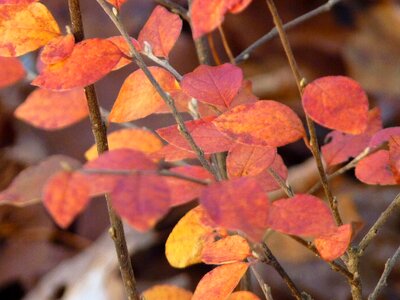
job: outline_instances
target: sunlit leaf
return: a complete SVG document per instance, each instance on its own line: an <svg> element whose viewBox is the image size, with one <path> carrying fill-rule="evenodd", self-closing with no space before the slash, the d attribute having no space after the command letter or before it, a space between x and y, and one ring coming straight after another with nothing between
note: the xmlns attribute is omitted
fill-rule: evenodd
<svg viewBox="0 0 400 300"><path fill-rule="evenodd" d="M191 300L193 294L191 292L176 286L168 285L156 285L143 292L142 296L143 296L145 300Z"/></svg>
<svg viewBox="0 0 400 300"><path fill-rule="evenodd" d="M355 81L347 77L341 76L328 76L317 79L306 86L302 99L303 106L307 114L316 122L328 128L333 129L350 134L358 134L362 133L366 130L368 123L368 99L366 94L360 85Z"/></svg>
<svg viewBox="0 0 400 300"><path fill-rule="evenodd" d="M54 38L60 35L60 30L54 18L48 9L42 3L34 2L29 4L11 5L3 4L4 2L0 4L0 56L10 57L11 56L19 56L29 52L33 51L46 44ZM27 3L27 1L23 1L22 3ZM10 4L10 1L5 2Z"/></svg>
<svg viewBox="0 0 400 300"><path fill-rule="evenodd" d="M330 234L325 236L319 237L314 240L314 243L320 255L323 259L327 261L331 261L336 259L340 257L345 253L349 246L351 241L352 233L352 229L351 224L347 224L339 227L333 232Z"/></svg>
<svg viewBox="0 0 400 300"><path fill-rule="evenodd" d="M303 137L305 133L302 123L296 114L288 107L278 102L277 101L260 101L250 104L239 105L217 117L213 122L220 131L239 142L251 145L279 147L293 142Z"/></svg>
<svg viewBox="0 0 400 300"><path fill-rule="evenodd" d="M376 185L395 185L396 181L394 175L390 166L389 155L389 151L385 150L380 150L364 158L356 164L355 174L358 179L362 182L367 184Z"/></svg>
<svg viewBox="0 0 400 300"><path fill-rule="evenodd" d="M171 144L167 144L163 148L156 152L151 154L150 157L155 160L160 160L162 159L168 162L179 161L179 160L188 159L194 159L198 156L192 151L186 150L179 148Z"/></svg>
<svg viewBox="0 0 400 300"><path fill-rule="evenodd" d="M52 91L38 88L29 95L25 102L18 106L14 114L18 118L36 127L47 130L55 130L64 128L78 122L88 116L88 109L85 94L83 88L78 88L66 91Z"/></svg>
<svg viewBox="0 0 400 300"><path fill-rule="evenodd" d="M24 67L20 61L16 58L0 57L0 63L1 67L0 72L0 88L3 88L13 84L20 80L24 78L26 74L25 71Z"/></svg>
<svg viewBox="0 0 400 300"><path fill-rule="evenodd" d="M64 36L57 37L44 46L40 55L40 59L43 63L48 64L53 64L65 59L70 56L72 52L75 45L75 39L73 34L68 34Z"/></svg>
<svg viewBox="0 0 400 300"><path fill-rule="evenodd" d="M233 293L226 299L229 300L261 300L259 297L252 293L248 291L238 291Z"/></svg>
<svg viewBox="0 0 400 300"><path fill-rule="evenodd" d="M108 40L115 44L120 50L123 54L123 55L119 61L114 67L113 70L117 70L131 63L132 62L129 45L123 36L114 36L107 39ZM131 38L132 43L134 47L135 47L137 51L141 51L141 48L137 40L133 38Z"/></svg>
<svg viewBox="0 0 400 300"><path fill-rule="evenodd" d="M399 136L400 134L400 127L388 127L390 128L385 128L377 132L372 138L369 144L369 147L373 149L376 148L382 144L389 141L390 138L394 136Z"/></svg>

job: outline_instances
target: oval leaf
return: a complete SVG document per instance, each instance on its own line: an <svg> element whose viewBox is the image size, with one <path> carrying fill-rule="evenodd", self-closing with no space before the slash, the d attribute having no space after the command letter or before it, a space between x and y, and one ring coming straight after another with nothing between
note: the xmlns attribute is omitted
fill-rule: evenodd
<svg viewBox="0 0 400 300"><path fill-rule="evenodd" d="M239 291L231 294L227 300L261 300L259 297L252 293L248 291Z"/></svg>
<svg viewBox="0 0 400 300"><path fill-rule="evenodd" d="M352 229L351 224L346 224L339 227L332 233L328 235L316 238L314 241L315 246L319 253L322 258L327 261L331 261L336 259L340 257L345 253L349 246L351 241L352 233Z"/></svg>
<svg viewBox="0 0 400 300"><path fill-rule="evenodd" d="M369 147L373 149L377 148L378 147L382 144L389 141L391 137L398 136L400 136L400 127L388 127L390 128L385 128L377 132L372 138L369 144Z"/></svg>
<svg viewBox="0 0 400 300"><path fill-rule="evenodd" d="M72 33L64 36L57 37L45 45L40 55L40 60L45 64L53 64L65 59L70 56L74 48L75 44L75 39Z"/></svg>
<svg viewBox="0 0 400 300"><path fill-rule="evenodd" d="M144 291L142 295L145 300L180 300L191 300L193 294L191 292L181 288L175 286L167 285L156 285L151 288Z"/></svg>
<svg viewBox="0 0 400 300"><path fill-rule="evenodd" d="M372 154L359 161L355 169L355 174L358 179L362 182L367 184L376 185L395 185L396 181L390 165L389 155L389 151L385 150L380 150Z"/></svg>

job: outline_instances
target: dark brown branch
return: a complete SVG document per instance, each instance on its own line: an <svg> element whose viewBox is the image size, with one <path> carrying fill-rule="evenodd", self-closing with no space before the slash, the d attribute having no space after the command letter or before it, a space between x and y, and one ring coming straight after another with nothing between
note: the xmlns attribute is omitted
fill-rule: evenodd
<svg viewBox="0 0 400 300"><path fill-rule="evenodd" d="M312 18L319 15L332 9L332 7L338 3L343 0L329 0L329 1L317 8L283 25L283 29L287 30L291 29ZM269 41L278 36L278 31L276 27L269 32L263 36L251 45L236 57L234 61L238 64L248 59L253 51L262 45Z"/></svg>
<svg viewBox="0 0 400 300"><path fill-rule="evenodd" d="M110 199L106 196L108 211L110 222L110 231L116 250L123 283L129 300L139 300L140 296L136 288L136 282L126 242L124 230L122 222L111 206ZM94 85L91 85L85 88L85 92L89 111L89 115L98 153L100 154L108 150L107 134L105 124L103 123L101 114L95 91ZM76 42L82 41L84 38L84 33L79 0L68 0L72 29Z"/></svg>
<svg viewBox="0 0 400 300"><path fill-rule="evenodd" d="M172 12L179 15L181 18L188 22L190 22L190 18L188 12L185 8L174 2L169 0L155 0L155 2L156 2L163 6L167 8Z"/></svg>

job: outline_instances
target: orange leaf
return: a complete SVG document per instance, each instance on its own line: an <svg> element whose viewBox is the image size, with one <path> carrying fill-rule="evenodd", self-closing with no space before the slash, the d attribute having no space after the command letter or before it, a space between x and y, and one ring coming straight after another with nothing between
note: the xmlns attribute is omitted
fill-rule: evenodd
<svg viewBox="0 0 400 300"><path fill-rule="evenodd" d="M28 4L12 5L0 4L0 56L10 57L11 56L19 56L29 52L33 51L46 44L54 38L60 35L59 27L48 9L43 4L36 2Z"/></svg>
<svg viewBox="0 0 400 300"><path fill-rule="evenodd" d="M163 148L156 152L151 154L150 157L155 160L159 160L163 159L168 162L175 161L177 161L185 159L196 159L196 154L192 151L182 149L169 144L170 145L165 145Z"/></svg>
<svg viewBox="0 0 400 300"><path fill-rule="evenodd" d="M147 130L143 129L129 128L118 130L108 135L108 140L109 150L125 148L131 149L139 151L150 154L159 150L163 147L162 142L151 132ZM92 160L98 157L96 145L94 145L84 153L87 160Z"/></svg>
<svg viewBox="0 0 400 300"><path fill-rule="evenodd" d="M241 279L247 270L249 264L241 262L236 263L228 264L216 267L216 268L206 274L200 281L197 286L193 296L191 300L218 299L226 299L230 295Z"/></svg>
<svg viewBox="0 0 400 300"><path fill-rule="evenodd" d="M75 38L71 33L66 35L57 37L52 40L46 45L44 46L42 51L40 55L40 60L45 64L53 64L65 59L70 56L74 48L75 44Z"/></svg>
<svg viewBox="0 0 400 300"><path fill-rule="evenodd" d="M305 133L302 123L296 114L287 106L277 102L269 100L270 101L260 101L250 104L239 105L217 117L213 122L219 130L238 142L251 145L279 147L293 142L303 137Z"/></svg>
<svg viewBox="0 0 400 300"><path fill-rule="evenodd" d="M65 228L69 226L78 214L84 210L89 202L89 188L81 174L68 171L62 171L57 173L48 180L43 191L43 203L55 221L60 227Z"/></svg>
<svg viewBox="0 0 400 300"><path fill-rule="evenodd" d="M281 199L273 202L270 209L269 224L270 227L275 230L286 234L304 236L320 236L326 234L331 233L336 227L329 208L323 201L318 198L311 195L304 194L300 194L288 199Z"/></svg>
<svg viewBox="0 0 400 300"><path fill-rule="evenodd" d="M371 149L375 149L376 148L382 144L389 141L391 137L400 135L400 127L388 127L390 128L385 128L377 132L372 138L369 144L369 146Z"/></svg>
<svg viewBox="0 0 400 300"><path fill-rule="evenodd" d="M191 292L181 288L175 286L167 285L156 285L151 288L144 291L142 295L145 300L191 300L193 294Z"/></svg>
<svg viewBox="0 0 400 300"><path fill-rule="evenodd" d="M97 158L88 162L83 166L83 170L106 170L104 171L121 170L131 171L138 170L156 170L157 168L156 164L147 157L144 153L130 149L117 149L104 153ZM109 174L99 173L100 172L92 174L86 174L91 190L91 194L92 196L110 192L114 189L114 187L118 180L123 179L126 175Z"/></svg>
<svg viewBox="0 0 400 300"><path fill-rule="evenodd" d="M121 88L118 96L110 113L109 120L116 123L127 122L145 117L153 113L159 109L164 102L163 100L156 90L147 78L141 69L135 71L126 79ZM156 80L167 93L180 87L172 74L162 68L153 66L148 68Z"/></svg>
<svg viewBox="0 0 400 300"><path fill-rule="evenodd" d="M14 114L18 118L36 127L47 130L57 130L71 125L83 119L88 115L88 111L85 94L83 89L79 88L67 91L52 91L39 88L32 92L28 97L25 102L18 106Z"/></svg>
<svg viewBox="0 0 400 300"><path fill-rule="evenodd" d="M211 220L202 206L198 206L191 210L183 217L179 221L171 232L165 244L165 249L166 257L171 266L178 268L184 268L193 264L200 263L202 250L207 237L213 233L214 229L211 225Z"/></svg>
<svg viewBox="0 0 400 300"><path fill-rule="evenodd" d="M374 134L382 128L382 122L379 108L375 108L369 112L368 126L365 132L361 134L357 135L351 135L343 133L339 131L334 131L330 133L326 136L326 139L332 139L329 143L322 146L322 152L324 159L328 166L332 166L340 163L345 162L351 157L355 157L361 153L364 149L368 147L369 142Z"/></svg>
<svg viewBox="0 0 400 300"><path fill-rule="evenodd" d="M245 176L252 176L256 175L260 173L270 166L274 162L276 155L276 148L270 147L249 146L241 144L235 144L229 151L226 162L227 170L229 178L233 178Z"/></svg>
<svg viewBox="0 0 400 300"><path fill-rule="evenodd" d="M31 84L48 89L61 90L71 89L77 87L85 87L99 80L110 72L120 59L122 55L122 53L115 44L107 40L94 38L96 39L91 39L85 40L75 45L69 57L57 63L45 66L40 75L35 78Z"/></svg>
<svg viewBox="0 0 400 300"><path fill-rule="evenodd" d="M326 127L350 134L358 134L362 133L366 130L368 123L368 99L366 94L360 85L355 81L349 78L342 76L328 76L317 79L306 86L302 99L304 109L309 116L316 122Z"/></svg>
<svg viewBox="0 0 400 300"><path fill-rule="evenodd" d="M122 177L117 181L112 192L110 193L112 204L118 214L130 225L138 231L146 231L152 228L158 220L166 214L170 207L170 199L169 190L165 178L154 174L141 174L140 173Z"/></svg>
<svg viewBox="0 0 400 300"><path fill-rule="evenodd" d="M232 140L220 133L211 121L215 118L213 117L208 117L206 118L185 122L186 127L189 132L198 146L203 150L205 154L209 154L217 152L223 152L228 150L234 143ZM156 132L165 140L169 143L184 150L192 151L192 149L187 141L178 130L177 125L173 125L168 127L158 129Z"/></svg>
<svg viewBox="0 0 400 300"><path fill-rule="evenodd" d="M245 9L249 5L252 0L193 0L190 13L191 17L193 34L193 38L196 39L200 37L205 34L210 32L217 28L223 22L224 16L229 10L233 13L238 13Z"/></svg>
<svg viewBox="0 0 400 300"><path fill-rule="evenodd" d="M392 171L395 176L397 182L400 183L400 136L395 136L390 138L389 143L389 158Z"/></svg>
<svg viewBox="0 0 400 300"><path fill-rule="evenodd" d="M355 174L358 179L362 182L367 184L376 185L395 185L396 181L394 175L390 166L389 155L389 151L385 150L380 150L366 157L359 161L355 169Z"/></svg>
<svg viewBox="0 0 400 300"><path fill-rule="evenodd" d="M251 255L251 249L246 239L238 235L232 235L210 243L205 243L202 253L202 261L207 264L225 264L235 262L242 261Z"/></svg>
<svg viewBox="0 0 400 300"><path fill-rule="evenodd" d="M47 158L38 164L27 168L17 175L7 189L0 193L0 204L6 204L18 206L24 206L38 202L41 200L43 187L49 178L56 173L63 170L62 164L68 165L72 169L77 169L81 165L79 161L69 157L61 155L54 155Z"/></svg>
<svg viewBox="0 0 400 300"><path fill-rule="evenodd" d="M248 291L239 291L231 294L227 299L228 300L261 300L259 297L252 293Z"/></svg>
<svg viewBox="0 0 400 300"><path fill-rule="evenodd" d="M259 174L255 177L264 191L265 192L269 192L274 191L280 189L280 186L275 179L268 171L267 169ZM274 162L268 167L272 168L283 180L286 180L288 176L288 172L287 168L279 154L276 154Z"/></svg>
<svg viewBox="0 0 400 300"><path fill-rule="evenodd" d="M106 0L106 1L114 6L118 9L122 8L120 7L128 0Z"/></svg>
<svg viewBox="0 0 400 300"><path fill-rule="evenodd" d="M26 74L25 71L24 67L20 61L16 58L0 57L0 63L1 67L0 74L0 88L3 88L13 84L20 80L24 78Z"/></svg>
<svg viewBox="0 0 400 300"><path fill-rule="evenodd" d="M169 188L171 197L171 206L179 205L183 204L192 200L198 197L205 186L204 185L177 178L171 177L167 177L165 178ZM212 181L213 177L208 171L201 167L197 166L181 166L169 169L170 171L202 180L208 180Z"/></svg>
<svg viewBox="0 0 400 300"><path fill-rule="evenodd" d="M268 226L268 222L269 208L270 204L266 194L258 183L257 180L251 177L243 177L234 180L224 181L212 184L204 189L200 197L200 202L205 208L213 221L217 224L225 228L235 230L240 230L244 232L252 239L256 241L260 241L264 232Z"/></svg>
<svg viewBox="0 0 400 300"><path fill-rule="evenodd" d="M200 101L225 108L229 108L231 103L239 91L242 85L243 75L242 70L238 67L228 63L218 66L212 66L202 65L197 68L191 73L184 75L182 81L182 88L185 93Z"/></svg>
<svg viewBox="0 0 400 300"><path fill-rule="evenodd" d="M352 233L352 229L351 224L346 224L337 228L335 231L328 235L319 237L314 240L314 243L319 253L323 259L327 261L331 261L336 259L340 257L345 253L349 246L351 241Z"/></svg>
<svg viewBox="0 0 400 300"><path fill-rule="evenodd" d="M37 0L0 0L0 4L9 4L13 5L22 4L28 4L39 1Z"/></svg>
<svg viewBox="0 0 400 300"><path fill-rule="evenodd" d="M120 36L116 36L106 39L108 40L115 44L120 50L123 54L123 55L118 63L114 66L113 70L117 70L131 63L133 59L130 59L130 55L131 57L129 46L124 37ZM141 49L139 44L137 40L133 38L131 38L132 43L137 50L141 52Z"/></svg>
<svg viewBox="0 0 400 300"><path fill-rule="evenodd" d="M168 57L171 50L175 44L181 32L182 26L182 21L179 16L175 14L170 12L163 7L158 5L155 8L144 26L140 32L138 38L139 43L144 50L145 46L144 42L148 42L152 49L153 55L163 57Z"/></svg>

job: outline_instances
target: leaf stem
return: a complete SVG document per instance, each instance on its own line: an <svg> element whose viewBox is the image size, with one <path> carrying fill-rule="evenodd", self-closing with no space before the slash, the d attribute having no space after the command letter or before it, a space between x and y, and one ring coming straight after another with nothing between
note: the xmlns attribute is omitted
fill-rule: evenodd
<svg viewBox="0 0 400 300"><path fill-rule="evenodd" d="M106 199L110 223L110 230L112 239L113 239L118 259L120 271L122 276L122 280L129 300L140 300L140 296L136 286L136 282L126 242L123 225L121 220L112 207L108 196L106 194ZM94 85L91 85L85 88L85 92L89 111L89 115L98 153L100 154L108 150L108 145L106 127L102 120L102 118L95 90ZM79 0L68 0L72 29L76 42L82 41L84 38L84 33Z"/></svg>

